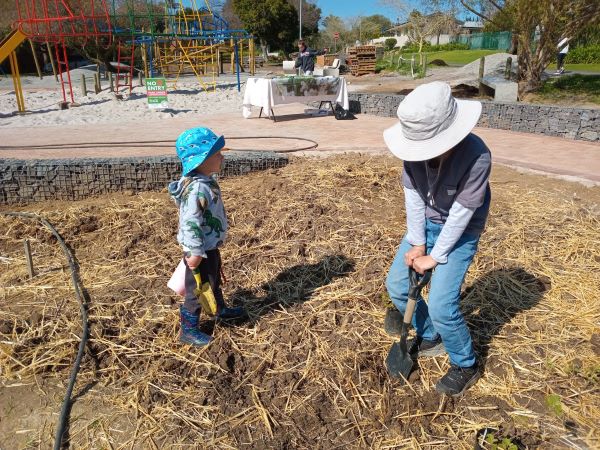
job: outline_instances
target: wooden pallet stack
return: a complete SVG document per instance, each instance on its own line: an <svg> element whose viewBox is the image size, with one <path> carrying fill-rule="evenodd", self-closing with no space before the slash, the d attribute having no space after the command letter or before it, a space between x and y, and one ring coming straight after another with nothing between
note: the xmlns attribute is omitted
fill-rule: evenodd
<svg viewBox="0 0 600 450"><path fill-rule="evenodd" d="M334 59L338 58L337 54L324 54L326 55L321 55L317 56L316 62L317 66L323 67L324 66L331 66L333 63Z"/></svg>
<svg viewBox="0 0 600 450"><path fill-rule="evenodd" d="M358 47L353 47L349 49L347 61L350 67L352 75L357 76L368 74L375 73L376 62L377 58L376 59L377 46L360 46Z"/></svg>

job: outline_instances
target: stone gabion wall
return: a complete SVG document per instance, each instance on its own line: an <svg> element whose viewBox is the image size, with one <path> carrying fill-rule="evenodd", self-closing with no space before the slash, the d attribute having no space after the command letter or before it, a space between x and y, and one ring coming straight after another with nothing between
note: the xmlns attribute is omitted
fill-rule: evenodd
<svg viewBox="0 0 600 450"><path fill-rule="evenodd" d="M0 159L0 204L24 204L47 200L79 200L96 195L117 192L138 192L164 189L170 181L177 180L181 175L181 165L177 157L145 157L141 158L34 160ZM288 162L287 156L279 154L263 152L227 152L225 156L225 167L221 175L225 177L241 175L256 171L284 167Z"/></svg>
<svg viewBox="0 0 600 450"><path fill-rule="evenodd" d="M520 103L504 103L488 101L482 101L483 108L482 113L478 126L492 128L533 133L590 141L600 141L600 109L568 108L556 106L539 105ZM388 117L395 117L397 108L405 96L399 95L351 93L349 95L351 112L369 114Z"/></svg>

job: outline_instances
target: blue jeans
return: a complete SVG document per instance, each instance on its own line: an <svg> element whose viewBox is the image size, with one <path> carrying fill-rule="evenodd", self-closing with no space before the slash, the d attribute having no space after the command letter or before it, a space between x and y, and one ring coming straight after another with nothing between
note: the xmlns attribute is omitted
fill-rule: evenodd
<svg viewBox="0 0 600 450"><path fill-rule="evenodd" d="M437 265L432 276L427 304L422 298L418 299L417 306L412 323L418 336L428 340L436 340L440 335L451 362L460 367L470 367L475 364L476 359L470 334L468 328L459 308L461 286L463 282L467 271L477 250L479 235L463 235L449 254L447 263ZM408 268L404 261L404 254L413 247L404 238L399 248L388 274L386 285L390 298L397 309L404 315L406 305L409 285ZM427 253L430 253L441 231L443 225L434 223L428 220L426 226Z"/></svg>

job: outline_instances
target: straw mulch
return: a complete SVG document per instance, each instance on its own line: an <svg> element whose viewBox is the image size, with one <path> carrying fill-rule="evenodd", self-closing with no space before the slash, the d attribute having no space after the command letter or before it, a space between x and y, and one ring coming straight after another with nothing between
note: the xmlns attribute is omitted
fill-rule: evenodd
<svg viewBox="0 0 600 450"><path fill-rule="evenodd" d="M386 302L384 278L405 229L402 192L399 183L401 164L393 158L352 156L318 160L298 159L287 168L221 181L231 222L230 237L224 251L227 298L248 307L252 320L237 326L215 326L213 344L200 350L178 344L178 299L164 286L178 259L176 210L165 193L104 197L82 202L37 204L24 209L47 216L75 251L90 301L91 341L81 370L69 437L75 448L253 448L257 449L408 448L472 449L479 429L490 428L488 441L508 439L519 448L565 448L570 443L600 447L600 356L600 256L599 217L594 206L568 195L569 183L548 182L497 167L492 180L493 206L488 228L480 243L480 250L466 280L463 308L486 370L482 379L459 400L441 399L432 387L448 366L447 357L423 360L409 387L388 378L383 363L392 340L382 330ZM0 381L0 395L21 384L40 392L50 383L64 385L77 347L81 325L66 263L53 237L35 223L0 216ZM46 447L51 442L56 413L26 436L30 445ZM21 248L25 237L31 240L39 275L28 281ZM0 423L16 423L21 411L0 409ZM8 443L25 442L16 425L4 438ZM58 412L59 396L50 405Z"/></svg>

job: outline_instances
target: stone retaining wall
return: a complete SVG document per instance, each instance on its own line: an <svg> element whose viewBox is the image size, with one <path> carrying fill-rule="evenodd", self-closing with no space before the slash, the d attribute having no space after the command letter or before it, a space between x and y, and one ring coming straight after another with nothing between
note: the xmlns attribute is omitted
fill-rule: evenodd
<svg viewBox="0 0 600 450"><path fill-rule="evenodd" d="M177 157L146 157L134 158L33 160L0 159L0 204L23 204L47 200L79 200L95 195L126 191L134 193L144 191L164 189L170 181L177 180L181 175L181 165ZM233 176L246 174L255 171L283 167L289 162L285 155L262 152L227 152L225 156L225 167L221 176Z"/></svg>
<svg viewBox="0 0 600 450"><path fill-rule="evenodd" d="M600 109L569 108L556 106L539 105L522 103L504 103L488 101L482 101L483 111L478 126L492 128L548 135L590 141L600 141ZM356 114L361 113L389 117L395 117L397 108L405 96L399 95L355 93L349 94L351 112Z"/></svg>

